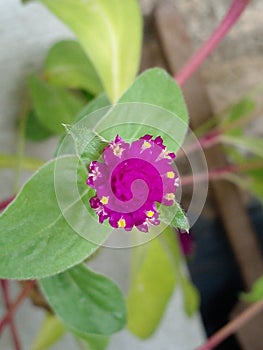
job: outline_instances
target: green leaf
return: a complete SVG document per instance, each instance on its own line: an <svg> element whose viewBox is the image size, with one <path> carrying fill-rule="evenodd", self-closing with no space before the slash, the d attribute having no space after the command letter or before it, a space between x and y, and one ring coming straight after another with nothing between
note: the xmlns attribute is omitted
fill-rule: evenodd
<svg viewBox="0 0 263 350"><path fill-rule="evenodd" d="M46 277L63 271L79 263L92 254L105 239L111 230L106 228L93 220L83 202L88 195L86 183L87 171L85 165L80 163L77 156L66 156L61 158L53 160L42 167L24 186L16 198L3 213L0 217L0 278L30 279ZM80 235L84 235L88 239L83 239Z"/></svg>
<svg viewBox="0 0 263 350"><path fill-rule="evenodd" d="M262 168L256 169L251 170L247 171L248 179L250 179L246 182L247 188L247 189L263 203L263 188L262 184L263 172L263 165L262 163Z"/></svg>
<svg viewBox="0 0 263 350"><path fill-rule="evenodd" d="M168 225L170 225L175 228L184 231L189 232L190 226L189 227L189 222L180 206L177 202L172 206L168 206L160 205L159 209L160 211L160 220Z"/></svg>
<svg viewBox="0 0 263 350"><path fill-rule="evenodd" d="M91 119L94 114L92 116L92 113L96 111L104 108L105 111L107 111L107 108L110 108L110 102L106 94L101 94L88 103L79 113L76 118L77 121L89 116ZM99 113L98 116L101 116ZM94 121L97 122L98 122L98 120Z"/></svg>
<svg viewBox="0 0 263 350"><path fill-rule="evenodd" d="M152 335L159 323L163 315L168 302L173 292L175 285L175 276L173 263L167 254L161 242L157 239L153 239L153 240L142 246L133 249L137 255L135 258L138 259L138 254L140 254L141 265L138 270L134 272L134 277L127 300L128 314L128 329L137 336L144 339Z"/></svg>
<svg viewBox="0 0 263 350"><path fill-rule="evenodd" d="M68 124L74 121L77 114L83 106L83 102L68 91L61 87L51 85L43 81L35 75L31 75L28 80L29 87L30 93L35 111L39 121L42 125L45 128L51 132L58 134L61 134L64 130L62 124L64 123Z"/></svg>
<svg viewBox="0 0 263 350"><path fill-rule="evenodd" d="M82 335L82 339L78 339L77 341L79 344L81 349L86 350L104 350L108 347L110 338L107 336L96 335L92 335L90 334L91 335L86 335L84 338ZM85 339L85 341L82 340Z"/></svg>
<svg viewBox="0 0 263 350"><path fill-rule="evenodd" d="M103 91L102 85L93 65L88 58L78 42L71 40L66 40L56 43L49 51L45 63L45 75L48 81L54 84L65 86L71 88L84 89L96 95L97 94Z"/></svg>
<svg viewBox="0 0 263 350"><path fill-rule="evenodd" d="M200 298L196 288L188 279L183 276L182 275L180 282L183 293L184 303L184 309L186 314L190 317L194 315L198 309L200 304Z"/></svg>
<svg viewBox="0 0 263 350"><path fill-rule="evenodd" d="M196 288L191 282L188 277L185 276L185 269L182 265L183 261L181 251L178 243L178 239L176 239L175 233L172 229L167 229L167 233L165 235L161 235L160 238L164 247L166 248L166 252L170 257L174 264L174 270L183 293L184 304L184 308L185 312L188 316L192 316L198 309L200 304L200 300L199 295Z"/></svg>
<svg viewBox="0 0 263 350"><path fill-rule="evenodd" d="M167 74L163 69L155 68L146 71L140 75L120 99L117 104L112 107L96 126L96 131L102 135L105 139L112 140L118 134L126 140L134 140L146 134L151 134L155 136L161 135L164 139L166 145L169 150L174 152L179 149L183 141L188 128L188 116L186 106L180 89L172 77Z"/></svg>
<svg viewBox="0 0 263 350"><path fill-rule="evenodd" d="M258 156L263 157L263 139L257 138L241 137L230 136L226 135L221 135L220 140L224 143L243 149Z"/></svg>
<svg viewBox="0 0 263 350"><path fill-rule="evenodd" d="M56 313L61 319L67 328L80 334L86 334L109 335L122 329L126 322L126 314L125 303L120 289L110 280L104 276L96 273L88 269L83 265L79 265L58 275L41 280L40 285L48 302Z"/></svg>
<svg viewBox="0 0 263 350"><path fill-rule="evenodd" d="M259 301L263 299L263 277L258 278L256 281L253 285L251 291L248 293L242 293L241 295L241 299L242 299L249 302L254 302Z"/></svg>
<svg viewBox="0 0 263 350"><path fill-rule="evenodd" d="M227 134L230 135L234 136L238 136L243 134L243 129L242 125L238 126L243 123L247 119L249 114L254 110L256 106L254 101L247 97L244 97L244 98L231 108L226 117L224 118L218 118L221 126L228 129L234 123L238 121L239 121L238 125L234 128L227 131Z"/></svg>
<svg viewBox="0 0 263 350"><path fill-rule="evenodd" d="M34 342L31 348L31 350L45 350L47 349L59 341L64 335L66 331L64 326L61 322L55 315L47 314L47 315Z"/></svg>
<svg viewBox="0 0 263 350"><path fill-rule="evenodd" d="M72 30L93 64L111 100L115 102L123 92L131 83L136 75L139 66L142 31L142 20L140 11L137 0L122 1L116 0L91 0L87 1L77 0L45 0L40 1Z"/></svg>
<svg viewBox="0 0 263 350"><path fill-rule="evenodd" d="M42 141L48 138L52 135L51 131L46 129L39 121L34 111L29 111L27 118L26 123L25 135L28 140L38 142L38 141Z"/></svg>

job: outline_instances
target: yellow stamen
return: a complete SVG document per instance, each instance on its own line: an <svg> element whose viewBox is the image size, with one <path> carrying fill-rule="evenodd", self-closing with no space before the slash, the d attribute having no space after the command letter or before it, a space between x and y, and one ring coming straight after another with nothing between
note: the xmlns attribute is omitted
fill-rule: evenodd
<svg viewBox="0 0 263 350"><path fill-rule="evenodd" d="M154 211L150 210L148 211L146 211L146 213L147 217L152 218L154 215Z"/></svg>
<svg viewBox="0 0 263 350"><path fill-rule="evenodd" d="M142 146L142 150L144 150L150 148L151 148L151 143L145 140Z"/></svg>
<svg viewBox="0 0 263 350"><path fill-rule="evenodd" d="M168 200L172 200L171 201L175 199L175 197L174 193L167 193L164 198Z"/></svg>
<svg viewBox="0 0 263 350"><path fill-rule="evenodd" d="M121 218L118 222L118 228L125 228L126 227L126 223L125 219Z"/></svg>
<svg viewBox="0 0 263 350"><path fill-rule="evenodd" d="M110 197L103 196L100 201L103 205L104 205L108 204L109 198Z"/></svg>
<svg viewBox="0 0 263 350"><path fill-rule="evenodd" d="M170 172L166 172L168 173L166 174L169 179L173 179L175 177L175 173L172 171L168 171Z"/></svg>
<svg viewBox="0 0 263 350"><path fill-rule="evenodd" d="M120 145L116 145L113 147L113 151L114 155L120 158L121 157L124 150L124 149L119 146Z"/></svg>

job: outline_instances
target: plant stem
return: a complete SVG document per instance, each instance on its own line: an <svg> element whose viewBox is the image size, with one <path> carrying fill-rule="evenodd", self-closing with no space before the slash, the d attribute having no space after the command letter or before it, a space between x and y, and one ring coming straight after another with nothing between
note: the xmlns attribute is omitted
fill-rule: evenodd
<svg viewBox="0 0 263 350"><path fill-rule="evenodd" d="M13 313L15 312L18 307L24 300L28 295L35 284L35 280L29 280L27 284L22 290L15 301L10 307L9 309L0 322L0 336L4 328L9 322L12 317Z"/></svg>
<svg viewBox="0 0 263 350"><path fill-rule="evenodd" d="M197 140L187 145L180 149L176 156L177 159L184 155L188 155L192 153L201 149L206 149L211 147L219 143L220 141L221 135L222 137L220 130L216 129L213 129L206 134L201 137Z"/></svg>
<svg viewBox="0 0 263 350"><path fill-rule="evenodd" d="M44 161L42 160L37 159L29 157L23 157L23 158L21 161L21 167L25 170L34 171L36 170L44 164ZM12 155L0 154L0 168L9 168L16 169L17 165L17 156Z"/></svg>
<svg viewBox="0 0 263 350"><path fill-rule="evenodd" d="M16 328L14 321L12 317L11 316L9 320L10 328L11 332L15 350L21 350L22 348L20 342L20 341ZM3 296L5 304L7 311L9 310L10 306L9 290L8 285L8 280L0 280L3 293Z"/></svg>
<svg viewBox="0 0 263 350"><path fill-rule="evenodd" d="M191 76L199 67L204 61L215 49L236 22L248 4L250 0L233 0L233 1L226 15L223 19L219 25L209 38L192 57L178 73L174 78L181 87Z"/></svg>
<svg viewBox="0 0 263 350"><path fill-rule="evenodd" d="M255 161L253 162L249 162L241 164L230 164L229 166L215 169L212 170L207 173L202 173L191 175L181 177L180 181L182 186L194 184L193 183L201 182L209 180L214 180L227 179L226 175L240 173L250 170L260 169L263 168L263 161Z"/></svg>
<svg viewBox="0 0 263 350"><path fill-rule="evenodd" d="M22 115L20 120L18 132L17 150L16 163L16 168L14 186L14 192L17 192L19 188L20 176L22 168L22 163L24 155L25 139L25 130L26 126L27 116L28 106L27 108L28 103L26 101L22 111Z"/></svg>
<svg viewBox="0 0 263 350"><path fill-rule="evenodd" d="M253 304L232 321L230 322L211 337L200 347L196 350L211 350L221 343L226 339L232 334L234 333L247 323L258 314L263 311L263 300L262 300Z"/></svg>
<svg viewBox="0 0 263 350"><path fill-rule="evenodd" d="M13 196L9 198L0 202L0 212L4 210L13 200L15 197L16 196Z"/></svg>

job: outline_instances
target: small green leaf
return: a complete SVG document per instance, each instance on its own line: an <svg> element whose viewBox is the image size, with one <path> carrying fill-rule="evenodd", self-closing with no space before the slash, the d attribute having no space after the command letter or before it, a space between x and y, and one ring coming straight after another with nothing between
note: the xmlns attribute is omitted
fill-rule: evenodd
<svg viewBox="0 0 263 350"><path fill-rule="evenodd" d="M25 135L28 140L38 142L38 141L42 141L48 138L52 135L51 131L46 129L39 121L34 111L29 111L27 118L26 124Z"/></svg>
<svg viewBox="0 0 263 350"><path fill-rule="evenodd" d="M87 335L84 337L82 335L81 339L77 339L77 341L79 344L81 349L86 350L104 350L108 347L110 339L108 336L97 335L93 335L89 334L91 335ZM84 339L86 340L84 342L83 338Z"/></svg>
<svg viewBox="0 0 263 350"><path fill-rule="evenodd" d="M3 213L0 217L0 278L9 278L22 279L41 278L61 272L79 263L91 255L106 238L111 230L93 220L84 204L87 200L89 193L86 183L87 173L85 165L80 162L77 156L66 156L51 161L45 165L29 179L15 199ZM82 233L87 238L83 240Z"/></svg>
<svg viewBox="0 0 263 350"><path fill-rule="evenodd" d="M48 81L55 84L71 88L84 89L96 95L97 94L103 91L102 85L93 65L88 58L78 42L71 40L67 40L56 43L49 51L45 63L45 75Z"/></svg>
<svg viewBox="0 0 263 350"><path fill-rule="evenodd" d="M160 205L159 209L160 211L160 220L165 223L177 229L188 232L190 228L188 220L179 204L177 202L172 206L168 206Z"/></svg>
<svg viewBox="0 0 263 350"><path fill-rule="evenodd" d="M230 110L225 118L218 118L220 125L224 128L232 127L231 126L234 122L239 121L239 125L240 124L247 119L249 114L255 109L255 102L250 99L247 97L245 97L230 109ZM238 126L228 131L227 130L227 135L238 136L243 134L243 128L242 126Z"/></svg>
<svg viewBox="0 0 263 350"><path fill-rule="evenodd" d="M61 322L55 315L47 314L47 315L34 342L31 348L31 350L45 350L59 341L64 335L66 331L64 326Z"/></svg>
<svg viewBox="0 0 263 350"><path fill-rule="evenodd" d="M241 299L242 299L249 302L254 302L259 301L263 299L263 277L258 278L256 281L253 285L251 291L248 293L242 293L241 295Z"/></svg>
<svg viewBox="0 0 263 350"><path fill-rule="evenodd" d="M247 171L248 181L246 181L246 188L263 203L263 188L262 184L263 174L263 165L262 163L262 168L256 169L251 170Z"/></svg>
<svg viewBox="0 0 263 350"><path fill-rule="evenodd" d="M133 249L138 254L142 254L141 260L141 264L137 272L134 273L134 277L127 300L128 314L128 329L137 336L144 339L152 335L159 323L165 311L168 302L173 292L175 285L175 279L174 266L166 252L161 242L157 239L154 239L143 246Z"/></svg>
<svg viewBox="0 0 263 350"><path fill-rule="evenodd" d="M120 289L110 280L104 276L96 273L88 269L83 265L79 265L58 275L41 280L40 285L48 302L56 313L61 319L68 329L75 331L79 334L86 334L109 335L120 330L124 327L126 320L126 314L125 303Z"/></svg>
<svg viewBox="0 0 263 350"><path fill-rule="evenodd" d="M224 135L220 136L220 140L224 143L243 149L258 156L263 157L263 139L257 138L251 138L243 136L239 137Z"/></svg>
<svg viewBox="0 0 263 350"><path fill-rule="evenodd" d="M75 34L83 48L93 64L111 100L115 102L123 92L131 83L136 75L139 66L142 32L142 20L140 11L137 0L122 1L116 0L91 0L87 1L79 0L64 0L63 3L59 0L41 0L41 2L71 29Z"/></svg>
<svg viewBox="0 0 263 350"><path fill-rule="evenodd" d="M186 314L190 317L194 315L197 311L199 307L200 303L200 300L199 295L196 288L195 287L188 279L183 276L182 275L180 282L183 293L184 303L184 309Z"/></svg>
<svg viewBox="0 0 263 350"><path fill-rule="evenodd" d="M106 117L101 119L96 126L96 131L102 135L105 139L112 140L118 134L126 140L133 140L138 138L145 134L150 134L154 136L162 136L168 149L172 152L178 151L183 141L188 128L188 116L186 106L180 89L173 79L163 69L155 68L146 71L140 75L120 99L107 113Z"/></svg>
<svg viewBox="0 0 263 350"><path fill-rule="evenodd" d="M28 80L29 87L30 93L35 111L39 121L45 128L51 132L58 134L61 134L64 130L62 123L68 124L74 121L77 114L83 106L83 102L68 91L61 87L51 85L43 81L35 75L31 75Z"/></svg>

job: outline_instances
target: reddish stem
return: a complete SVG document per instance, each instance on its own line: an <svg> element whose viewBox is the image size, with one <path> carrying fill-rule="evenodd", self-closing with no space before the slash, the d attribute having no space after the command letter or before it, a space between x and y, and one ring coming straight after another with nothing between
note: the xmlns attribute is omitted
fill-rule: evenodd
<svg viewBox="0 0 263 350"><path fill-rule="evenodd" d="M30 280L32 281L28 281L27 285L23 288L21 292L13 304L12 304L7 312L0 322L0 334L1 334L4 328L10 321L14 312L15 312L18 307L24 300L28 295L35 284L35 280Z"/></svg>
<svg viewBox="0 0 263 350"><path fill-rule="evenodd" d="M178 73L174 78L181 87L191 76L199 67L203 62L215 49L236 22L248 4L250 0L233 0L228 12L219 25L209 38L192 57Z"/></svg>
<svg viewBox="0 0 263 350"><path fill-rule="evenodd" d="M15 350L22 350L19 337L16 328L15 323L12 317L10 317L9 321L11 333L14 345ZM10 306L10 304L8 280L0 280L1 284L3 295L4 300L7 311L9 310Z"/></svg>
<svg viewBox="0 0 263 350"><path fill-rule="evenodd" d="M0 202L0 212L4 210L13 200L15 197L16 196L13 196L9 198Z"/></svg>
<svg viewBox="0 0 263 350"><path fill-rule="evenodd" d="M200 347L196 350L213 350L216 346L220 344L232 334L234 333L247 323L258 314L263 311L263 300L260 301L253 304L232 321L230 322L211 337Z"/></svg>

